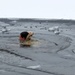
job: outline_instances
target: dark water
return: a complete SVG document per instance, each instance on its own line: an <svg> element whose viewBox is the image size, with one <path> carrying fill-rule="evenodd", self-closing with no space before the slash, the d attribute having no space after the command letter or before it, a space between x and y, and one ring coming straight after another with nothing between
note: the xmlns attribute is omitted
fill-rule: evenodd
<svg viewBox="0 0 75 75"><path fill-rule="evenodd" d="M75 43L75 36L74 31L75 33L75 28L74 21L56 20L51 21L39 20L30 20L26 19L26 20L23 19L15 20L1 19L0 24L0 75L75 75ZM32 45L30 46L32 47L20 47L19 42L19 33L23 31L33 31L34 33L33 37L31 38L34 40ZM52 32L48 31L49 27L59 26L60 33L61 34L57 35ZM2 34L2 29L5 25L6 26L8 30L9 29L11 30L3 33Z"/></svg>

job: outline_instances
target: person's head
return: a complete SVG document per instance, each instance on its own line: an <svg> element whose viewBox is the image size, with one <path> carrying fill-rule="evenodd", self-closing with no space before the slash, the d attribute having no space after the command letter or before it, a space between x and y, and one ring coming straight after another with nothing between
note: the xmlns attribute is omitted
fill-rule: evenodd
<svg viewBox="0 0 75 75"><path fill-rule="evenodd" d="M28 32L23 32L19 35L23 38L27 40L32 38L31 37L34 33L30 31Z"/></svg>
<svg viewBox="0 0 75 75"><path fill-rule="evenodd" d="M29 33L27 32L21 32L20 35L21 37L26 39Z"/></svg>

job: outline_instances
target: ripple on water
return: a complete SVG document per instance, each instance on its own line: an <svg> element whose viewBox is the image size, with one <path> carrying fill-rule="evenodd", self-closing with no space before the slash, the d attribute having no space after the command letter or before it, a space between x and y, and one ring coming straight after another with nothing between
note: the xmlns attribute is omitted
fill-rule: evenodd
<svg viewBox="0 0 75 75"><path fill-rule="evenodd" d="M58 52L58 51L64 50L65 48L67 48L68 46L70 46L70 39L68 37L60 36L59 35L49 35L49 34L44 34L44 33L43 34L40 34L40 33L39 34L35 34L35 36L33 37L33 40L31 41L32 43L31 43L31 47L28 48L28 49L33 50L39 52L40 50L41 52ZM2 40L0 40L2 43L0 43L1 45L0 45L2 48L6 49L6 47L10 49L14 49L15 50L16 48L19 48L20 49L19 41L17 36L13 36L13 37L11 37L12 35L10 35L10 37L8 36L7 37L0 37ZM3 41L3 42L2 41ZM21 49L22 49L22 48ZM27 49L27 48L26 48Z"/></svg>

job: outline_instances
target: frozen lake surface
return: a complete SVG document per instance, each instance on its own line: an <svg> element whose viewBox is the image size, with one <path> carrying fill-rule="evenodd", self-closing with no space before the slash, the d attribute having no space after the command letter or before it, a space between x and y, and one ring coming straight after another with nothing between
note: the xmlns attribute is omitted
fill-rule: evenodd
<svg viewBox="0 0 75 75"><path fill-rule="evenodd" d="M70 22L47 22L49 21L44 22L36 21L38 22L32 21L33 22L29 21L27 22L15 20L7 20L5 21L1 20L0 23L0 75L75 75L75 24ZM33 31L34 33L33 37L31 38L35 41L33 41L34 44L29 47L20 47L19 42L19 33L23 31ZM52 32L48 31L49 27L59 26L59 28L60 34L55 34ZM10 29L9 31L2 33L2 28L6 26L8 30L9 29Z"/></svg>

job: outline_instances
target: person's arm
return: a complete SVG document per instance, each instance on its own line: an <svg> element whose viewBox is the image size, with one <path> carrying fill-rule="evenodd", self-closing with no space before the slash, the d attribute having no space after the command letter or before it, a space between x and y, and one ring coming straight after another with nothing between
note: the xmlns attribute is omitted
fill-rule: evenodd
<svg viewBox="0 0 75 75"><path fill-rule="evenodd" d="M32 35L35 33L31 32L27 32L29 33L26 39L26 40L30 40Z"/></svg>

